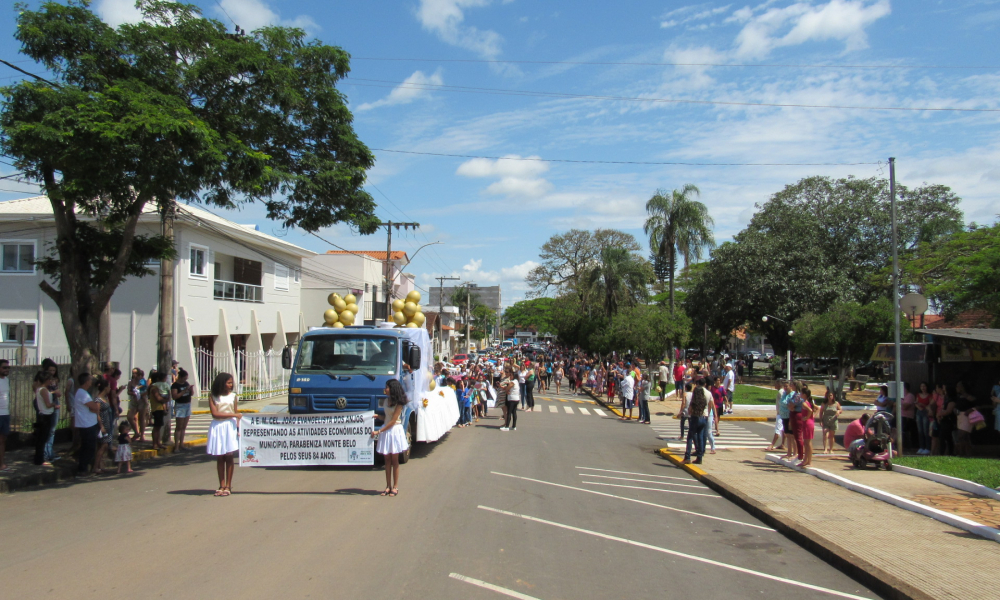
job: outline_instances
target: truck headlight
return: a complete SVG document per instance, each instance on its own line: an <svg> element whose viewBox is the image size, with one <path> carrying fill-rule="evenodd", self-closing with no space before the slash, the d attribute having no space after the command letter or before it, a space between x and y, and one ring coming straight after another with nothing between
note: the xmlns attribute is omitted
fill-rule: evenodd
<svg viewBox="0 0 1000 600"><path fill-rule="evenodd" d="M292 407L301 408L307 408L307 397L292 397L291 402Z"/></svg>

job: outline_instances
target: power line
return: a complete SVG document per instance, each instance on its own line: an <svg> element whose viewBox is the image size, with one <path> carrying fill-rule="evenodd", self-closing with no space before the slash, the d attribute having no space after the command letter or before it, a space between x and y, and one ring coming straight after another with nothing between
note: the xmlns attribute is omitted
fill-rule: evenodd
<svg viewBox="0 0 1000 600"><path fill-rule="evenodd" d="M59 88L63 87L60 84L52 82L46 79L35 74L25 70L6 60L0 59L0 63L1 63L15 70L31 77L37 80L48 84L54 87Z"/></svg>
<svg viewBox="0 0 1000 600"><path fill-rule="evenodd" d="M398 206L379 188L373 184L369 183L369 185L373 188L389 202L394 207L399 211L404 218L412 220L415 220ZM437 258L438 266L444 267L442 272L450 272L451 270L443 260L437 253L435 248L431 245L430 249L431 253ZM422 230L416 230L424 239L429 244L431 242L428 237L424 234Z"/></svg>
<svg viewBox="0 0 1000 600"><path fill-rule="evenodd" d="M939 112L1000 112L1000 108L918 107L859 106L853 105L823 105L784 103L775 103L686 99L613 96L555 92L445 85L361 78L351 78L350 81L375 82L373 83L355 83L360 87L397 88L476 94L538 97L658 103L760 107L857 110L920 112L928 111Z"/></svg>
<svg viewBox="0 0 1000 600"><path fill-rule="evenodd" d="M916 69L939 70L981 70L1000 69L1000 66L980 65L904 65L878 64L874 65L828 64L781 64L713 63L655 62L609 61L534 60L466 59L397 58L392 57L351 57L353 61L414 62L511 64L562 65L591 66L664 66L705 67L762 68L805 68L828 69Z"/></svg>
<svg viewBox="0 0 1000 600"><path fill-rule="evenodd" d="M878 162L827 163L709 163L658 161L617 161L595 160L552 159L529 157L487 156L425 152L393 149L369 148L374 151L419 155L460 158L523 161L592 164L650 165L708 166L847 166L878 165Z"/></svg>

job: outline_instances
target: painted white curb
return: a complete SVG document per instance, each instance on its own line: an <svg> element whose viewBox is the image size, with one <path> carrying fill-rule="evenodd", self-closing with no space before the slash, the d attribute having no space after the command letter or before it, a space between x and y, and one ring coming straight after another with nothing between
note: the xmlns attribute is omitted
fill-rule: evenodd
<svg viewBox="0 0 1000 600"><path fill-rule="evenodd" d="M994 489L987 486L963 479L923 470L894 464L892 470L902 473L923 478L964 491L996 500L1000 500L1000 491Z"/></svg>
<svg viewBox="0 0 1000 600"><path fill-rule="evenodd" d="M1000 530L915 502L875 488L854 482L824 470L811 467L804 468L796 466L795 462L773 454L767 454L767 459L771 461L814 476L862 494L896 506L937 520L996 542L1000 542Z"/></svg>

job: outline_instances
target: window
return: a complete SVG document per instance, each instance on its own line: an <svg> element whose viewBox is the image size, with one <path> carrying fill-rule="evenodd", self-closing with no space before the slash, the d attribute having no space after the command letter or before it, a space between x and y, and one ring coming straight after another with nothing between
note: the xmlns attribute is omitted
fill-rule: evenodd
<svg viewBox="0 0 1000 600"><path fill-rule="evenodd" d="M213 273L213 279L217 280L221 279L222 270L220 262L214 262L213 264L214 268Z"/></svg>
<svg viewBox="0 0 1000 600"><path fill-rule="evenodd" d="M293 269L293 279L295 283L299 283L300 282L301 274L301 269L297 268Z"/></svg>
<svg viewBox="0 0 1000 600"><path fill-rule="evenodd" d="M275 265L274 278L274 286L276 290L289 290L289 269L284 265L276 263Z"/></svg>
<svg viewBox="0 0 1000 600"><path fill-rule="evenodd" d="M234 282L257 286L262 285L263 266L261 262L238 257L234 257L233 262L234 273L233 278Z"/></svg>
<svg viewBox="0 0 1000 600"><path fill-rule="evenodd" d="M21 321L16 321L6 320L0 323L0 335L2 343L9 344L18 344L18 328ZM25 329L24 344L32 346L36 345L36 333L37 321L24 321L25 325Z"/></svg>
<svg viewBox="0 0 1000 600"><path fill-rule="evenodd" d="M16 273L31 274L35 273L35 242L32 240L11 240L0 243L2 254L2 264L0 270L6 274Z"/></svg>
<svg viewBox="0 0 1000 600"><path fill-rule="evenodd" d="M190 245L189 276L193 278L203 279L207 279L207 266L209 258L209 248L192 244Z"/></svg>

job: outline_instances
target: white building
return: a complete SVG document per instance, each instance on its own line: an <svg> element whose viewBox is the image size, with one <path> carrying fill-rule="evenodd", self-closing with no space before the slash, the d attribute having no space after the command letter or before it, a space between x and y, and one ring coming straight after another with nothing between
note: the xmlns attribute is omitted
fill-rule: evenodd
<svg viewBox="0 0 1000 600"><path fill-rule="evenodd" d="M199 355L215 357L210 365L201 360L201 380L204 384L210 371L248 368L239 362L248 353L263 353L296 342L303 326L300 289L302 260L316 254L259 231L252 225L240 225L199 208L178 204L174 233L178 258L173 263L174 357L189 371L199 363ZM50 252L55 238L52 209L46 196L0 202L0 290L0 356L11 357L16 344L11 343L18 322L28 324L28 361L36 362L47 356L69 356L69 351L57 306L38 287L44 276L33 264L33 260ZM120 363L123 373L135 365L148 371L156 362L159 298L159 263L149 265L158 274L142 278L128 278L119 286L111 300L109 360ZM152 235L160 231L160 218L152 207L147 207L136 233Z"/></svg>

